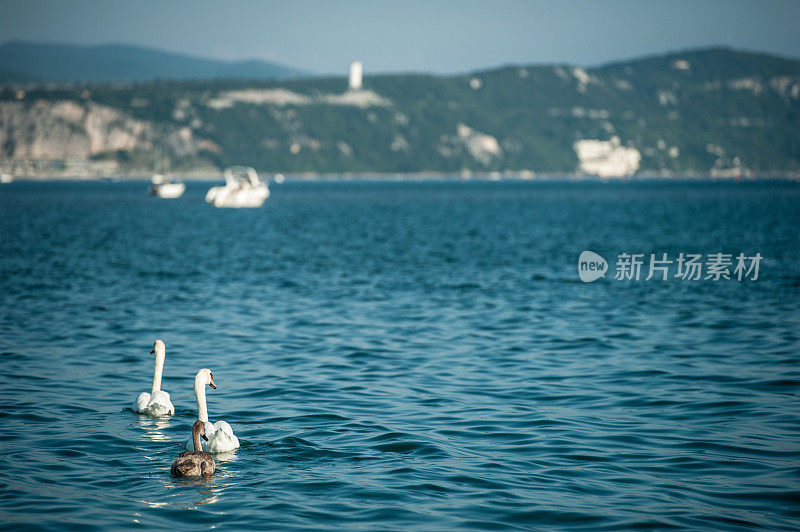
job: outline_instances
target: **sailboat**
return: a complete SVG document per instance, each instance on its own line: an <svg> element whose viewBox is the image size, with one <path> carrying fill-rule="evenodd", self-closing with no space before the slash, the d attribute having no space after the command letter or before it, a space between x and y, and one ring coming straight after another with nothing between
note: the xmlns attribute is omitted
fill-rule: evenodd
<svg viewBox="0 0 800 532"><path fill-rule="evenodd" d="M163 150L154 151L154 173L151 178L151 185L150 194L163 198L177 198L181 197L185 190L185 184L181 181L169 179L168 175L164 174L163 154ZM160 161L161 171L159 172L156 158L161 154Z"/></svg>

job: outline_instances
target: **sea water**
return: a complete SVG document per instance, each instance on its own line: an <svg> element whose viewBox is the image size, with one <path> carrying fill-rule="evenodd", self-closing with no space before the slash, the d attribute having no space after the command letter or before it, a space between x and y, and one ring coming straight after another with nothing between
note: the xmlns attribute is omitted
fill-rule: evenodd
<svg viewBox="0 0 800 532"><path fill-rule="evenodd" d="M261 210L222 210L202 203L208 184L190 183L183 198L166 201L146 196L146 183L16 183L0 187L1 254L0 357L0 521L4 530L15 528L312 529L432 530L681 528L727 530L748 528L793 529L800 523L800 184L788 182L653 182L600 183L543 182L291 183L275 186ZM230 422L242 445L234 455L219 459L216 475L198 482L170 478L170 462L181 452L197 415L192 378L203 366L212 369L218 390L207 389L210 418ZM177 414L156 421L130 411L134 397L150 389L154 359L149 352L156 337L167 344L163 388L171 394ZM729 280L675 278L679 254L732 254ZM579 279L578 256L589 250L608 261L608 274L588 284ZM615 269L621 255L642 254L641 277L615 279ZM732 275L739 254L761 257L757 278ZM647 280L650 254L673 261L666 281L658 274Z"/></svg>

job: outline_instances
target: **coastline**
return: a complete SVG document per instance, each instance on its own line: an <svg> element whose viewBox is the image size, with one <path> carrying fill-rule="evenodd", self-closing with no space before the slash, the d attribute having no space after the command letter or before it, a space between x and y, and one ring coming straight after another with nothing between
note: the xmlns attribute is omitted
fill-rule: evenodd
<svg viewBox="0 0 800 532"><path fill-rule="evenodd" d="M511 181L532 182L536 181L557 182L583 182L587 181L608 182L659 181L767 181L775 180L800 181L800 172L779 170L765 172L734 174L695 173L691 172L675 173L642 172L631 176L617 177L604 177L574 172L555 173L513 172L480 172L470 173L422 172L396 173L392 172L322 173L311 172L293 173L259 172L260 176L271 181L277 176L281 176L288 182L346 182L350 181L399 182L440 181L460 182L479 181ZM123 182L150 181L151 175L141 172L82 175L70 173L37 173L18 175L13 175L13 182L28 181L66 181ZM170 177L188 181L215 182L224 180L222 172L213 172L206 169L194 171L172 172Z"/></svg>

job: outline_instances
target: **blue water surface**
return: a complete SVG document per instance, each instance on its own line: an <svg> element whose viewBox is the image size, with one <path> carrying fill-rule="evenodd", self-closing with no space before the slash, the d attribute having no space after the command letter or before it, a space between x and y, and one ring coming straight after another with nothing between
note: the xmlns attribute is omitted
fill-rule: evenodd
<svg viewBox="0 0 800 532"><path fill-rule="evenodd" d="M146 196L146 183L16 183L0 187L0 361L0 452L0 522L2 528L193 529L569 530L798 528L800 518L800 185L791 182L465 183L290 183L276 185L263 209L216 210L201 201L209 184L190 183L183 198L165 201ZM216 476L200 481L174 480L168 466L181 451L196 415L192 378L202 366L212 369L218 390L208 390L210 418L229 421L242 443L235 455L219 462ZM763 255L757 280L645 280L649 253L682 253ZM177 414L161 421L140 417L128 408L138 393L149 389L154 363L149 351L157 337L168 346L163 388L172 394ZM579 280L576 260L583 249L605 256L612 272L591 284ZM646 261L640 281L614 280L614 263L620 253L643 253Z"/></svg>

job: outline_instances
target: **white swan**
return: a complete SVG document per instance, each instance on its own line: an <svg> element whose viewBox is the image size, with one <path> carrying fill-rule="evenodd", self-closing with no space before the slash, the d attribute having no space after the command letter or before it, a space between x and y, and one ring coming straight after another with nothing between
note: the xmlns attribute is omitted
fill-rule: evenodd
<svg viewBox="0 0 800 532"><path fill-rule="evenodd" d="M142 392L133 403L132 408L135 412L155 417L159 417L174 414L175 408L171 401L169 393L161 390L162 373L165 360L165 345L162 340L157 339L150 354L155 353L155 368L151 392Z"/></svg>
<svg viewBox="0 0 800 532"><path fill-rule="evenodd" d="M217 388L213 380L213 375L209 369L203 368L198 371L195 380L195 392L198 409L198 420L205 423L205 433L206 441L202 441L202 450L211 453L221 453L233 451L240 446L238 438L235 435L230 425L224 421L218 421L212 425L209 421L206 401L205 386L210 385L213 389ZM186 443L186 450L194 451L194 442L192 437Z"/></svg>

